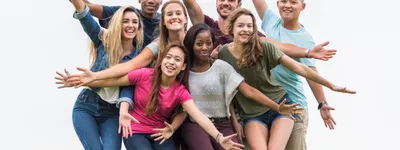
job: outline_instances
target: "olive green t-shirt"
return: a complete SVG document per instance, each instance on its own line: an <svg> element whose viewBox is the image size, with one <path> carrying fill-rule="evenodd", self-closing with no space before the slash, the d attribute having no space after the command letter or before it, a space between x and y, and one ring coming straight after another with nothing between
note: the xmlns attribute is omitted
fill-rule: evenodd
<svg viewBox="0 0 400 150"><path fill-rule="evenodd" d="M270 72L275 66L279 65L279 59L284 55L281 51L271 44L266 42L262 42L262 56L255 66L248 68L238 68L237 59L229 52L227 44L221 47L217 57L227 62L234 67L237 72L244 77L244 81L251 86L257 89L269 98L278 103L281 98L286 94L286 91L277 83L273 77ZM244 119L261 115L271 109L247 98L240 92L236 93L236 98L241 109L238 109L240 116Z"/></svg>

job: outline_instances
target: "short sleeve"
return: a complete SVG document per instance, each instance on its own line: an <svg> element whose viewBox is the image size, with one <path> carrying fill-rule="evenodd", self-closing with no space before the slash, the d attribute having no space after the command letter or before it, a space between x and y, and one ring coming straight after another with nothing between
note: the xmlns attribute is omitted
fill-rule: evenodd
<svg viewBox="0 0 400 150"><path fill-rule="evenodd" d="M270 28L271 29L275 28L273 27L279 24L281 20L281 18L270 9L269 8L265 10L264 15L262 19L261 28L267 35L271 34L270 32Z"/></svg>
<svg viewBox="0 0 400 150"><path fill-rule="evenodd" d="M159 55L158 54L159 49L158 51L159 43L160 42L153 42L149 44L145 47L148 48L149 48L154 55L155 56Z"/></svg>
<svg viewBox="0 0 400 150"><path fill-rule="evenodd" d="M220 70L222 71L224 87L225 91L224 92L226 104L228 104L229 105L233 98L236 94L237 92L237 88L244 79L240 74L236 72L234 68L229 64L226 62L221 60L217 60L217 61L213 63L219 63L215 65L219 65L218 70Z"/></svg>
<svg viewBox="0 0 400 150"><path fill-rule="evenodd" d="M128 79L131 85L136 85L145 75L146 77L146 73L147 75L149 71L149 68L141 68L143 69L133 70L135 71L130 71L128 74Z"/></svg>
<svg viewBox="0 0 400 150"><path fill-rule="evenodd" d="M180 104L183 104L187 101L192 99L192 97L186 88L182 85L179 87L179 91L178 95L179 93L178 99L177 99Z"/></svg>
<svg viewBox="0 0 400 150"><path fill-rule="evenodd" d="M282 52L272 44L268 42L262 42L263 48L264 59L270 67L271 70L273 68L280 64L279 61L280 58L285 54Z"/></svg>

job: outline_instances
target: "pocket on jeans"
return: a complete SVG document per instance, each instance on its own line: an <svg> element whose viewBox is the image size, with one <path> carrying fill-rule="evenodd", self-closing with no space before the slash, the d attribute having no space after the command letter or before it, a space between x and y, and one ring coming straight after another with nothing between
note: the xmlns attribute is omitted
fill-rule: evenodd
<svg viewBox="0 0 400 150"><path fill-rule="evenodd" d="M81 93L78 97L75 103L80 104L81 104L85 103L87 99L87 95L85 93Z"/></svg>

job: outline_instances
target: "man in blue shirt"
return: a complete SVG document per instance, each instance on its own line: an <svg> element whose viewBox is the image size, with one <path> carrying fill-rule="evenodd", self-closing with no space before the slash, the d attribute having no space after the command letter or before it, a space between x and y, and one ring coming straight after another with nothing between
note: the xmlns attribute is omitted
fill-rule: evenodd
<svg viewBox="0 0 400 150"><path fill-rule="evenodd" d="M280 16L276 14L270 9L268 7L265 0L253 0L254 5L262 21L261 27L268 37L279 42L286 43L290 43L303 48L311 48L315 46L313 38L303 26L299 22L300 13L304 10L306 5L303 0L278 0L277 5L279 10ZM279 65L271 71L274 77L285 89L289 93L289 97L297 103L300 103L304 110L301 116L296 121L286 147L286 150L306 150L306 135L308 123L308 116L306 95L304 95L303 84L299 75L281 65ZM334 129L335 122L329 111L335 109L329 106L328 106L322 87L322 86L308 79L307 81L315 97L319 104L318 108L320 111L321 116L327 128ZM316 64L314 59L306 58L294 58L295 60L308 66L317 72ZM328 45L328 42L324 43Z"/></svg>

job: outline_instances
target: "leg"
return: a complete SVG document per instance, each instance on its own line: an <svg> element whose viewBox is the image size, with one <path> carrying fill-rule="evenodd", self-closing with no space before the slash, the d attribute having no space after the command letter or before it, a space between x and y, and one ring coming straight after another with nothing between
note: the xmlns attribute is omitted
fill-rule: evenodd
<svg viewBox="0 0 400 150"><path fill-rule="evenodd" d="M270 137L268 145L268 149L271 150L284 150L288 140L293 127L294 121L291 119L287 117L280 117L282 118L277 118L272 124L272 126L270 132Z"/></svg>
<svg viewBox="0 0 400 150"><path fill-rule="evenodd" d="M267 142L266 142L268 139L268 129L266 125L258 121L254 120L252 121L248 121L245 125L245 135L248 143L251 150L267 150Z"/></svg>
<svg viewBox="0 0 400 150"><path fill-rule="evenodd" d="M228 136L236 133L231 122L232 121L227 121L223 122L214 124L220 133L221 132L224 136ZM215 140L211 139L213 145L215 149L216 150L224 150L221 145L216 142ZM233 137L235 138L232 138L232 141L238 143L237 137Z"/></svg>
<svg viewBox="0 0 400 150"><path fill-rule="evenodd" d="M168 139L161 144L160 145L161 140L159 141L154 141L152 145L154 150L176 150L174 141L173 141L172 137Z"/></svg>
<svg viewBox="0 0 400 150"><path fill-rule="evenodd" d="M193 150L212 150L214 149L212 145L210 140L214 140L215 139L211 139L209 135L196 123L194 123L190 121L185 121L182 125L181 127L182 133L183 138L188 147L188 149Z"/></svg>
<svg viewBox="0 0 400 150"><path fill-rule="evenodd" d="M133 134L132 136L127 138L126 140L124 137L124 143L127 150L153 150L153 149L152 145L147 137L143 134Z"/></svg>
<svg viewBox="0 0 400 150"><path fill-rule="evenodd" d="M73 123L75 131L79 138L85 150L99 150L103 149L102 144L100 138L100 134L99 127L95 119L95 116L93 116L90 110L83 107L81 106L87 105L84 103L82 104L75 104L72 115ZM91 107L86 107L89 108Z"/></svg>
<svg viewBox="0 0 400 150"><path fill-rule="evenodd" d="M301 115L300 116L299 115L300 119L297 118L294 124L294 126L289 139L286 147L285 150L307 150L306 141L306 136L308 125L308 112L307 110L303 110Z"/></svg>
<svg viewBox="0 0 400 150"><path fill-rule="evenodd" d="M120 150L121 148L122 137L121 134L118 134L119 120L118 116L116 113L115 115L107 117L100 125L101 136L103 144L103 146L105 150Z"/></svg>

